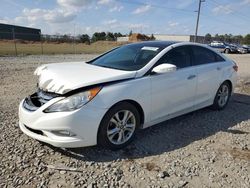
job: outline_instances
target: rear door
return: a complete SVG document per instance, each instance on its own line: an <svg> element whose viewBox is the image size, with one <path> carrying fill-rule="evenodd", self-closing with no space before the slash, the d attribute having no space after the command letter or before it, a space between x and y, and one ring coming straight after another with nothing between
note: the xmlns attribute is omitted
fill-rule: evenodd
<svg viewBox="0 0 250 188"><path fill-rule="evenodd" d="M193 62L197 69L198 78L197 81L197 89L196 96L195 105L202 106L204 105L202 104L207 104L213 102L215 94L218 88L219 88L221 75L222 75L224 59L211 50L208 49L204 47L198 46L191 46L192 52L193 52L194 62Z"/></svg>
<svg viewBox="0 0 250 188"><path fill-rule="evenodd" d="M151 115L151 120L154 121L156 120L192 107L193 107L194 103L196 88L197 81L196 70L194 66L191 66L191 56L190 49L186 46L180 46L182 47L177 47L173 49L168 52L157 62L155 66L165 63L177 65L177 71L164 74L159 74L151 75L152 100Z"/></svg>

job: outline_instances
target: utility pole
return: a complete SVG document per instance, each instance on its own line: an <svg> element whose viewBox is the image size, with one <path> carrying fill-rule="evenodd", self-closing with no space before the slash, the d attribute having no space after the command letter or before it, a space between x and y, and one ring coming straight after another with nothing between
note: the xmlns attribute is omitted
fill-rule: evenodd
<svg viewBox="0 0 250 188"><path fill-rule="evenodd" d="M13 26L12 28L12 37L14 42L15 52L16 57L17 55L17 49L15 37L15 31Z"/></svg>
<svg viewBox="0 0 250 188"><path fill-rule="evenodd" d="M194 42L197 42L197 35L198 31L199 19L200 15L201 3L206 1L204 0L199 0L199 5L197 17L196 27L195 34Z"/></svg>
<svg viewBox="0 0 250 188"><path fill-rule="evenodd" d="M39 32L40 36L41 48L41 52L43 56L43 40L41 32Z"/></svg>
<svg viewBox="0 0 250 188"><path fill-rule="evenodd" d="M76 57L76 43L75 39L76 37L75 38L76 32L76 27L75 29L76 25L74 22L74 30L73 39L73 43L74 53Z"/></svg>

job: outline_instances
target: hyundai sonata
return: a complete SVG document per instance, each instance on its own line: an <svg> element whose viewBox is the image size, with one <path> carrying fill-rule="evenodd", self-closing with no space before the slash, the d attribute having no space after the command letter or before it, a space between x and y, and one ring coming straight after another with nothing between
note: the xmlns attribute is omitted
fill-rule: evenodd
<svg viewBox="0 0 250 188"><path fill-rule="evenodd" d="M236 79L237 65L230 59L209 47L194 43L153 41L130 44L119 47L101 55L93 60L86 62L73 62L42 65L35 70L35 74L39 78L37 91L20 102L19 110L20 128L24 133L33 138L57 147L71 148L98 145L111 149L118 149L124 147L132 141L138 129L148 127L177 116L199 109L210 106L218 110L223 109L227 104L234 89Z"/></svg>

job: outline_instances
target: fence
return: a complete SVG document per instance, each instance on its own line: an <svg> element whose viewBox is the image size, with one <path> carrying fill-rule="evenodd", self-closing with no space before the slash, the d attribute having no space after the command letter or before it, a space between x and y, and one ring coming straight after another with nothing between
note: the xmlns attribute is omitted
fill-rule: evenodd
<svg viewBox="0 0 250 188"><path fill-rule="evenodd" d="M87 42L83 43L80 36L63 35L39 35L39 40L34 41L26 39L31 39L38 36L35 34L20 33L8 32L0 32L0 55L16 55L43 54L68 54L91 53L102 53L115 47L119 46L123 44L122 42L110 41L98 41L91 44Z"/></svg>
<svg viewBox="0 0 250 188"><path fill-rule="evenodd" d="M80 36L64 35L47 35L27 33L16 33L13 29L12 32L0 32L0 55L16 55L43 54L68 54L91 53L102 53L113 48L121 45L127 42L122 41L99 41L92 43L82 43ZM200 43L208 44L214 40L221 41L220 39L215 37L207 38L203 36L198 36L197 41ZM239 43L239 40L229 40L231 41L223 40L223 42ZM190 36L190 41L194 41L194 36Z"/></svg>
<svg viewBox="0 0 250 188"><path fill-rule="evenodd" d="M227 43L232 44L230 43L235 44L240 44L241 42L241 40L236 38L227 38L215 37L215 36L213 37L197 36L197 42L200 43L205 44L209 44L213 41L218 41ZM196 36L192 35L190 37L190 42L194 42L195 37Z"/></svg>

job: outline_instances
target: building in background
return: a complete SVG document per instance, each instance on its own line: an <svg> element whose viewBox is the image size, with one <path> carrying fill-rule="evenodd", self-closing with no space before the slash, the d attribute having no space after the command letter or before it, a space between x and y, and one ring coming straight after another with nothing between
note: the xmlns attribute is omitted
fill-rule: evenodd
<svg viewBox="0 0 250 188"><path fill-rule="evenodd" d="M171 41L190 41L190 35L174 35L158 34L154 34L155 40ZM150 36L149 34L148 36Z"/></svg>
<svg viewBox="0 0 250 188"><path fill-rule="evenodd" d="M176 41L193 42L194 40L194 35L175 35L159 34L154 34L155 40L170 41ZM130 37L118 37L117 40L119 42L126 42L130 41L129 38ZM204 36L197 36L197 42L202 43L207 43ZM137 41L141 41L141 40L139 37ZM146 35L149 37L152 35L150 34L151 35ZM136 41L134 38L133 42Z"/></svg>
<svg viewBox="0 0 250 188"><path fill-rule="evenodd" d="M40 41L41 39L41 31L42 30L33 28L18 26L14 25L4 24L0 23L0 41L1 39L10 40L17 39L21 40L34 41Z"/></svg>
<svg viewBox="0 0 250 188"><path fill-rule="evenodd" d="M117 42L128 42L129 41L129 37L127 36L123 37L117 37Z"/></svg>

